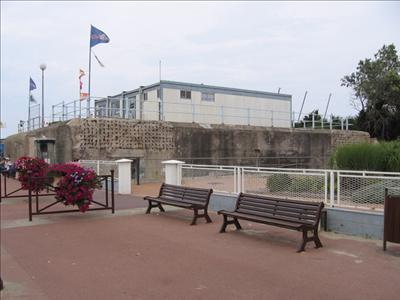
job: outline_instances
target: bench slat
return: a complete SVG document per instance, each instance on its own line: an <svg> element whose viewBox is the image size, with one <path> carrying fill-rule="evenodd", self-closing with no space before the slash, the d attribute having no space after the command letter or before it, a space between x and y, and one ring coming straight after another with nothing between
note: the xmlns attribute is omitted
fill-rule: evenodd
<svg viewBox="0 0 400 300"><path fill-rule="evenodd" d="M314 221L315 220L317 216L314 214L310 214L304 211L302 212L294 212L287 210L283 210L271 208L269 209L266 208L250 207L246 205L241 204L237 211L243 210L250 211L260 212L264 212L268 214L274 214L291 217Z"/></svg>
<svg viewBox="0 0 400 300"><path fill-rule="evenodd" d="M251 194L242 193L241 196L241 198L255 199L257 201L279 201L285 203L293 204L298 205L302 205L319 207L319 202L306 201L302 200L295 200L283 198L275 198L270 196L266 196Z"/></svg>
<svg viewBox="0 0 400 300"><path fill-rule="evenodd" d="M313 225L314 221L312 220L306 219L299 217L288 216L280 214L275 214L263 212L251 211L243 209L239 210L236 211L240 213L248 215L260 217L262 219L275 219L289 222L294 223L310 225Z"/></svg>
<svg viewBox="0 0 400 300"><path fill-rule="evenodd" d="M245 197L241 199L240 198L240 202L244 202L243 201L247 202L263 204L274 204L279 203L280 206L284 207L302 209L307 209L311 211L318 211L318 203L316 206L315 204L310 202L310 204L304 203L294 203L291 201L289 202L285 200L277 199L274 200L270 199L258 199Z"/></svg>
<svg viewBox="0 0 400 300"><path fill-rule="evenodd" d="M228 216L235 217L249 221L252 221L260 223L272 225L276 225L282 227L293 229L299 229L303 227L305 225L290 222L273 219L269 219L261 218L256 216L252 216L245 214L234 212L220 211L220 213L221 213Z"/></svg>

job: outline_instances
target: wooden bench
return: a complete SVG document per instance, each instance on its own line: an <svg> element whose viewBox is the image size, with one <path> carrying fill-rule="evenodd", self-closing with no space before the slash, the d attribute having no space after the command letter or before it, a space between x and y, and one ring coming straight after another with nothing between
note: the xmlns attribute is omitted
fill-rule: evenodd
<svg viewBox="0 0 400 300"><path fill-rule="evenodd" d="M191 225L195 225L197 218L204 217L208 223L212 222L212 221L208 214L208 206L211 194L212 194L213 190L211 189L193 188L189 187L172 185L163 183L160 188L159 195L158 197L147 196L143 198L148 201L148 207L146 213L147 214L151 213L151 209L157 207L163 212L165 211L161 204L163 204L190 209L194 211L194 216ZM199 210L204 210L205 213L199 214Z"/></svg>
<svg viewBox="0 0 400 300"><path fill-rule="evenodd" d="M323 247L318 235L318 227L321 215L321 211L325 205L321 202L313 202L290 200L250 194L240 193L238 197L235 210L232 212L224 210L218 211L218 214L223 215L224 221L219 233L225 232L227 225L234 224L238 230L242 229L238 219L241 219L274 226L300 231L302 232L302 242L297 252L305 251L306 242L314 241L316 248ZM313 233L311 237L307 236L309 231Z"/></svg>

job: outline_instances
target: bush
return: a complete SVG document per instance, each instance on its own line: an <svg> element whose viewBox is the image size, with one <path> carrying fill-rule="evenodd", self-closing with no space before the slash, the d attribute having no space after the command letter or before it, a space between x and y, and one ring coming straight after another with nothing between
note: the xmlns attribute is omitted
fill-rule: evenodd
<svg viewBox="0 0 400 300"><path fill-rule="evenodd" d="M377 171L396 172L400 172L400 141L395 141L393 142L384 142L377 144L359 144L345 145L338 148L332 156L330 162L331 167L344 170L362 170Z"/></svg>

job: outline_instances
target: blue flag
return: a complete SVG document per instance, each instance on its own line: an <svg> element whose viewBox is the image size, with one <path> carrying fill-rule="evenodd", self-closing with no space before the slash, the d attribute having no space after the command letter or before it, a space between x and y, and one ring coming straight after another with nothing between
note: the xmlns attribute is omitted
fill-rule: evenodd
<svg viewBox="0 0 400 300"><path fill-rule="evenodd" d="M91 26L90 43L90 47L92 47L100 43L108 43L110 40L108 36L103 32L92 25Z"/></svg>
<svg viewBox="0 0 400 300"><path fill-rule="evenodd" d="M33 81L31 77L30 78L30 82L29 91L35 90L36 89L36 85L34 81Z"/></svg>

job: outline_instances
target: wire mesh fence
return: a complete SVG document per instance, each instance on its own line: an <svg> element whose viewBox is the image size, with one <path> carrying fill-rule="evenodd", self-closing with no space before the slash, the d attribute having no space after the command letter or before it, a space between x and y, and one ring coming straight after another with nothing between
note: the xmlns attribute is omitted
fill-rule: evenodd
<svg viewBox="0 0 400 300"><path fill-rule="evenodd" d="M210 166L209 167L198 165L193 166L191 165L182 165L182 184L186 186L204 188L211 188L215 191L233 193L237 192L237 176L235 167L223 166L214 167Z"/></svg>
<svg viewBox="0 0 400 300"><path fill-rule="evenodd" d="M355 172L338 172L337 183L337 203L341 206L347 206L360 208L379 209L383 209L385 194L385 187L392 193L395 193L396 190L400 188L400 173L385 173L375 172L369 173L365 172L360 174Z"/></svg>
<svg viewBox="0 0 400 300"><path fill-rule="evenodd" d="M215 192L223 192L236 193L243 192L310 201L322 201L332 207L338 207L375 210L383 211L385 192L387 188L389 194L400 195L400 173L390 172L349 171L314 169L259 168L255 167L199 165L185 164L182 168L182 184L196 187L213 188Z"/></svg>
<svg viewBox="0 0 400 300"><path fill-rule="evenodd" d="M259 168L243 168L243 192L250 193L268 195L296 199L306 199L310 201L323 201L327 200L327 189L328 175L326 171L308 170L294 170Z"/></svg>

